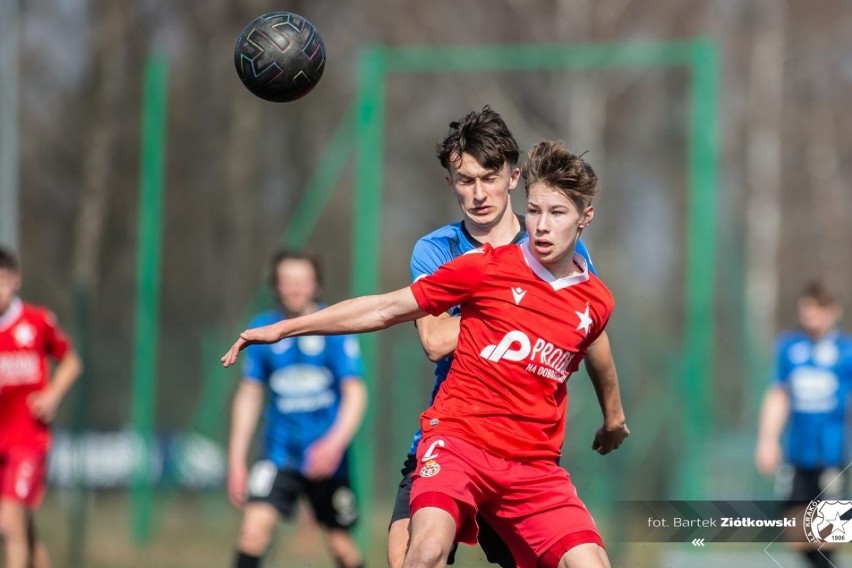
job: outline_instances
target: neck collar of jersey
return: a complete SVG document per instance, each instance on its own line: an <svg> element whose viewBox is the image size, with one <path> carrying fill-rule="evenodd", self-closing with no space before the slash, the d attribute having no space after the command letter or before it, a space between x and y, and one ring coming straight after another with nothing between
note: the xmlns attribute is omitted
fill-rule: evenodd
<svg viewBox="0 0 852 568"><path fill-rule="evenodd" d="M4 331L10 327L12 323L16 322L20 315L23 309L23 304L20 298L16 296L12 300L9 308L4 314L0 315L0 331Z"/></svg>
<svg viewBox="0 0 852 568"><path fill-rule="evenodd" d="M278 303L277 312L281 320L290 319L307 315L323 309L328 306L315 301L310 304L303 313L295 314L289 314L280 301Z"/></svg>
<svg viewBox="0 0 852 568"><path fill-rule="evenodd" d="M526 236L525 219L524 215L518 215L514 215L519 222L519 229L518 231L509 244L518 244ZM484 243L481 242L470 233L467 228L464 221L460 221L462 233L471 244L477 248L482 247Z"/></svg>
<svg viewBox="0 0 852 568"><path fill-rule="evenodd" d="M837 340L840 334L838 328L833 328L824 335L818 338L815 338L803 331L808 338L810 342L816 344L824 341L828 341L833 342Z"/></svg>
<svg viewBox="0 0 852 568"><path fill-rule="evenodd" d="M572 258L573 262L580 267L581 273L574 275L561 278L557 278L536 259L530 248L530 241L519 245L525 261L529 268L542 280L550 284L553 289L557 291L589 280L589 273L587 263L583 256L575 252Z"/></svg>

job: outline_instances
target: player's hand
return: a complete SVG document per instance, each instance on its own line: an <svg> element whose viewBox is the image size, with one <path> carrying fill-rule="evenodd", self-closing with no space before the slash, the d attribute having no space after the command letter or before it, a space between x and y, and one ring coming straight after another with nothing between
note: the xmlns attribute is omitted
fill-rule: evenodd
<svg viewBox="0 0 852 568"><path fill-rule="evenodd" d="M228 351L221 359L223 366L227 368L235 364L240 351L249 345L260 343L274 343L283 338L276 324L272 324L266 326L250 329L242 332L238 339Z"/></svg>
<svg viewBox="0 0 852 568"><path fill-rule="evenodd" d="M31 393L27 398L27 403L30 412L33 417L43 423L47 424L53 421L60 402L60 397L56 396L50 389L48 389Z"/></svg>
<svg viewBox="0 0 852 568"><path fill-rule="evenodd" d="M623 422L615 426L609 426L605 425L598 429L594 438L592 449L602 455L605 455L617 449L624 441L628 437L630 433L625 423Z"/></svg>
<svg viewBox="0 0 852 568"><path fill-rule="evenodd" d="M772 476L776 471L781 463L782 455L781 445L777 440L773 441L759 441L755 453L755 464L759 472L766 477Z"/></svg>
<svg viewBox="0 0 852 568"><path fill-rule="evenodd" d="M315 480L321 480L331 477L337 470L343 458L345 447L338 442L328 438L321 438L308 447L305 453L305 464L303 473L308 479Z"/></svg>
<svg viewBox="0 0 852 568"><path fill-rule="evenodd" d="M238 508L242 508L246 501L247 497L247 489L248 471L244 464L231 465L228 472L227 487L228 496L231 503Z"/></svg>

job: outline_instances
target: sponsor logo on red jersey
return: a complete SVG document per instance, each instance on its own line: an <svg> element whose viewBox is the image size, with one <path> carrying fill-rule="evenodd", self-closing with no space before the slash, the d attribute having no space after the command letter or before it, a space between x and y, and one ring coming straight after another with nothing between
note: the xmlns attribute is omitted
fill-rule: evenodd
<svg viewBox="0 0 852 568"><path fill-rule="evenodd" d="M0 387L31 384L39 383L41 379L41 358L35 351L15 351L6 353L0 352Z"/></svg>
<svg viewBox="0 0 852 568"><path fill-rule="evenodd" d="M521 331L515 330L507 333L497 345L488 345L481 351L480 356L490 361L497 363L503 360L515 362L527 361L526 371L563 384L569 375L568 370L576 354L561 348L542 338L536 338L534 343L527 334Z"/></svg>

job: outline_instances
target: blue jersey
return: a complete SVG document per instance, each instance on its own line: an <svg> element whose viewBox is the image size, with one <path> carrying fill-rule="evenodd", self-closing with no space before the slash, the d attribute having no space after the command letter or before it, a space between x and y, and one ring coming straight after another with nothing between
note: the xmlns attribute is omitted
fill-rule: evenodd
<svg viewBox="0 0 852 568"><path fill-rule="evenodd" d="M307 447L320 438L331 428L339 411L341 395L341 385L344 380L359 380L363 373L358 340L353 336L304 336L284 339L274 344L258 344L249 346L245 351L243 374L246 380L262 382L265 386L267 403L261 458L272 461L281 469L301 471L304 464L304 454ZM273 311L259 315L251 322L250 327L258 327L275 323L285 318L280 312ZM346 466L342 463L338 473Z"/></svg>
<svg viewBox="0 0 852 568"><path fill-rule="evenodd" d="M785 455L786 461L796 467L810 469L824 467L846 467L846 441L845 432L849 415L849 397L852 392L852 337L835 333L816 341L802 332L780 334L777 343L777 352L775 381L789 394L790 412L787 425Z"/></svg>
<svg viewBox="0 0 852 568"><path fill-rule="evenodd" d="M419 239L414 247L410 264L411 278L412 282L424 276L430 275L443 265L468 251L481 247L482 243L476 240L467 230L462 222L456 222L442 227ZM446 378L452 362L453 357L450 355L437 362L435 369L436 380L430 398L430 406L441 385ZM575 251L586 259L590 272L597 274L588 251L583 241L579 240ZM528 240L523 216L519 216L521 229L511 243L522 243ZM408 454L414 456L422 434L419 429L414 436ZM458 316L460 312L458 307L451 309L451 315Z"/></svg>

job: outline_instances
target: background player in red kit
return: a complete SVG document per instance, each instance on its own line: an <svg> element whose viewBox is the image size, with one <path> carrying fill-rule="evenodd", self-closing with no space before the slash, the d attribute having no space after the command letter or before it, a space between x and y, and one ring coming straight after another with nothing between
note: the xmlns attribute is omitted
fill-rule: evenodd
<svg viewBox="0 0 852 568"><path fill-rule="evenodd" d="M46 481L46 459L50 441L49 426L61 401L82 370L82 364L50 311L24 303L16 294L22 281L17 260L10 252L0 249L0 527L6 568L44 568L50 565L46 550L37 540L32 515L43 497ZM58 361L53 378L49 381L48 357Z"/></svg>
<svg viewBox="0 0 852 568"><path fill-rule="evenodd" d="M477 511L485 518L509 546L519 568L609 567L609 562L594 522L565 471L557 463L563 442L567 396L566 380L577 368L590 345L603 330L613 309L613 298L603 283L590 273L583 258L574 251L581 232L592 220L598 180L592 168L558 142L542 142L533 147L521 173L526 183L528 243L494 248L488 245L465 254L404 289L386 294L349 300L308 316L244 332L222 360L227 367L235 363L239 350L252 343L278 341L284 337L314 333L334 334L377 330L461 305L461 327L455 359L445 384L421 418L423 437L416 453L421 466L414 478L411 499L411 537L405 568L444 566L454 540L475 543Z"/></svg>

